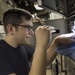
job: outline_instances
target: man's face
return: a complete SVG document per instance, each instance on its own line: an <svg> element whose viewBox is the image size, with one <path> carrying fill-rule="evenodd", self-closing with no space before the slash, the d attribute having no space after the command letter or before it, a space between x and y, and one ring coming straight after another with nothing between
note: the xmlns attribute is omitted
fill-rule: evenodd
<svg viewBox="0 0 75 75"><path fill-rule="evenodd" d="M17 31L15 31L15 38L19 45L20 44L28 44L30 41L31 36L34 34L33 30L31 29L33 26L32 20L26 21L28 20L23 19L23 22L20 24L19 25ZM25 26L25 27L24 28L24 26Z"/></svg>

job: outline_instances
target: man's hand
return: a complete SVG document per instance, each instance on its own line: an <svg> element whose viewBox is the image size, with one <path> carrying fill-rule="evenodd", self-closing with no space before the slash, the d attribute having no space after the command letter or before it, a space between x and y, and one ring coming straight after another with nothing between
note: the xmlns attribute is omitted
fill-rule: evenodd
<svg viewBox="0 0 75 75"><path fill-rule="evenodd" d="M36 37L36 44L37 44L45 48L46 47L47 47L50 40L51 33L50 35L50 33L54 32L53 29L54 31L54 27L50 26L51 27L47 26L43 25L45 26L40 26L36 29L35 33Z"/></svg>
<svg viewBox="0 0 75 75"><path fill-rule="evenodd" d="M36 29L35 33L36 37L36 44L37 44L42 47L47 47L47 46L49 42L50 37L50 33L48 29L48 26L40 26Z"/></svg>

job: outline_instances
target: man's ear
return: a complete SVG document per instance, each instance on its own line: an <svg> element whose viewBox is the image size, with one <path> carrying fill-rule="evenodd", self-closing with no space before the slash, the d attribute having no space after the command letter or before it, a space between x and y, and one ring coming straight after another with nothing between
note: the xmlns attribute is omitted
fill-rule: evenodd
<svg viewBox="0 0 75 75"><path fill-rule="evenodd" d="M8 24L7 26L7 30L9 34L13 35L14 33L14 26L12 24Z"/></svg>

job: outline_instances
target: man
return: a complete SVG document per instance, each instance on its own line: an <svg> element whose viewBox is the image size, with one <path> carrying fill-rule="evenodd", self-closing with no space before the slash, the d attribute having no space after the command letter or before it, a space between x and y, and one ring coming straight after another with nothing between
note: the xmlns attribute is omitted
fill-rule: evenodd
<svg viewBox="0 0 75 75"><path fill-rule="evenodd" d="M14 9L10 9L5 12L3 16L3 22L4 28L6 35L3 40L0 41L0 75L42 75L46 74L46 61L47 57L46 59L47 49L46 51L49 42L50 36L50 32L48 28L48 26L40 26L36 29L35 33L36 37L36 46L34 55L31 68L29 71L29 56L26 50L23 49L25 48L21 45L26 44L28 44L30 39L30 38L34 33L32 29L33 25L32 21L32 17L30 13L28 11L17 8L12 8ZM44 35L44 39L43 37Z"/></svg>
<svg viewBox="0 0 75 75"><path fill-rule="evenodd" d="M43 26L39 26L36 30L35 32L36 40L36 44L35 51L33 57L32 64L30 70L29 69L29 53L27 53L27 50L24 50L23 44L28 44L30 39L30 38L34 33L32 29L33 25L32 21L32 17L30 13L28 11L17 8L12 8L14 9L10 9L5 12L3 16L3 23L6 34L6 35L3 40L0 41L0 75L46 75L46 66L51 63L54 59L56 55L55 49L57 48L58 43L62 43L62 39L64 40L67 39L71 44L73 41L72 39L72 41L64 37L64 39L61 36L56 38L53 41L50 46L49 45L50 36L51 31L55 29L54 27ZM49 48L47 47L49 46Z"/></svg>

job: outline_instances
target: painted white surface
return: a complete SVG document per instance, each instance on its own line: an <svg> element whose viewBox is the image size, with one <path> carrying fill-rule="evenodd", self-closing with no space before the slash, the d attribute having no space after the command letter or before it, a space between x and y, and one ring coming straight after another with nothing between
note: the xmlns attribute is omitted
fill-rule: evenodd
<svg viewBox="0 0 75 75"><path fill-rule="evenodd" d="M0 33L5 33L4 28L3 26L0 26Z"/></svg>

